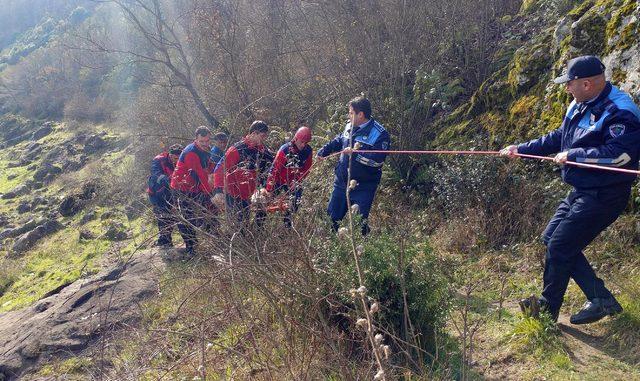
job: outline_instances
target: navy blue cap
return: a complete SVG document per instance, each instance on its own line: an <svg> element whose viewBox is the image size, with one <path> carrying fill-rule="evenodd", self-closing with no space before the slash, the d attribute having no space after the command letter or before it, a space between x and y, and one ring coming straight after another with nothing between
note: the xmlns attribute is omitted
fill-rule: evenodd
<svg viewBox="0 0 640 381"><path fill-rule="evenodd" d="M565 74L554 79L554 83L559 84L568 82L575 79L586 78L598 75L604 73L605 67L603 63L595 56L587 55L589 56L582 56L569 60L567 64L567 70Z"/></svg>

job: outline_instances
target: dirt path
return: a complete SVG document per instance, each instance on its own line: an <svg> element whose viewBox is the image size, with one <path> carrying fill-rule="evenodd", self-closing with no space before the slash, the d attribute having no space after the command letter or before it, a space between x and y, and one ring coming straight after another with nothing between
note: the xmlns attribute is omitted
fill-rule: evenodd
<svg viewBox="0 0 640 381"><path fill-rule="evenodd" d="M590 364L596 361L617 361L613 357L609 356L604 350L607 344L606 338L597 333L597 331L588 325L579 326L573 325L569 322L569 315L561 315L558 320L558 324L562 334L562 340L566 347L567 352L572 360L575 367L578 372L589 368Z"/></svg>
<svg viewBox="0 0 640 381"><path fill-rule="evenodd" d="M507 323L488 324L485 331L479 338L476 351L474 369L477 373L479 379L490 380L622 380L640 380L640 364L626 362L614 349L608 341L605 330L601 324L596 324L577 326L569 323L569 315L561 315L558 322L563 348L570 361L553 360L552 355L543 354L523 353L509 345L508 331L513 328ZM506 309L515 316L520 312L517 303L510 303L505 304Z"/></svg>
<svg viewBox="0 0 640 381"><path fill-rule="evenodd" d="M583 325L572 325L569 321L569 315L560 315L558 323L562 336L562 341L574 367L576 373L591 380L595 375L601 374L609 380L640 380L640 364L628 363L623 358L613 347L609 341L606 333L599 324Z"/></svg>

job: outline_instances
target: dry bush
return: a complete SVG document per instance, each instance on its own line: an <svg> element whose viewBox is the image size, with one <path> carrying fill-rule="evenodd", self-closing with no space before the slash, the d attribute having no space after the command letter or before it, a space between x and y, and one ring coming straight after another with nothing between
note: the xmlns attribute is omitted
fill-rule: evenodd
<svg viewBox="0 0 640 381"><path fill-rule="evenodd" d="M430 201L428 209L433 214L441 213L445 218L439 231L452 234L451 239L439 238L445 241L456 242L460 238L472 245L478 245L481 250L498 249L521 242L529 242L540 235L547 219L555 206L550 200L557 199L557 190L553 187L541 187L529 178L533 176L526 172L528 168L524 166L506 165L503 161L492 158L483 159L466 157L445 160L427 169L431 184ZM452 220L454 227L446 227Z"/></svg>
<svg viewBox="0 0 640 381"><path fill-rule="evenodd" d="M348 290L358 286L346 241L337 240L330 231L323 204L316 202L310 197L320 189L310 185L301 209L294 218L294 229L284 229L281 215L271 214L262 229L234 224L223 217L220 230L200 230L199 257L185 264L171 263L160 290L164 297L146 306L144 325L130 332L136 343L118 344L113 349L128 355L112 353L107 356L114 365L109 371L112 379L138 379L142 374L174 378L182 376L206 378L224 375L236 379L299 380L335 377L342 379L372 378L378 370L364 332L356 323L362 312ZM374 314L375 332L381 333L392 352L387 364L387 380L407 372L435 378L451 375L448 351L442 349L446 341L439 330L444 316L441 308L446 308L436 266L428 249L414 242L403 242L404 238L391 239L382 233L393 228L379 219L376 229L381 235L365 240L355 237L364 248L362 260L369 300L379 300L381 310ZM402 301L403 289L410 299Z"/></svg>
<svg viewBox="0 0 640 381"><path fill-rule="evenodd" d="M82 121L102 122L108 120L114 111L116 107L112 101L105 97L91 98L89 97L81 91L72 96L64 105L63 113L64 117L71 120Z"/></svg>

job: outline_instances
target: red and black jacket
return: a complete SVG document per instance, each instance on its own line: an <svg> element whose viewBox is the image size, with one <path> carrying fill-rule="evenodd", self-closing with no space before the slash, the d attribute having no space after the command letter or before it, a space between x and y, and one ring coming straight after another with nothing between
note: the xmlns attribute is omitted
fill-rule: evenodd
<svg viewBox="0 0 640 381"><path fill-rule="evenodd" d="M269 160L269 153L263 145L253 145L245 138L241 141L236 143L228 149L223 158L216 167L214 174L214 192L227 194L234 198L238 198L244 200L249 200L256 188L258 174L260 170L266 168L266 165Z"/></svg>
<svg viewBox="0 0 640 381"><path fill-rule="evenodd" d="M201 150L193 143L187 146L182 152L177 163L175 170L171 179L171 189L187 193L201 193L210 194L212 190L208 177L213 172L215 165L210 159L210 152Z"/></svg>
<svg viewBox="0 0 640 381"><path fill-rule="evenodd" d="M300 151L291 141L281 146L276 156L267 180L266 189L268 192L272 192L276 189L284 185L291 187L293 182L299 182L306 177L312 165L313 160L312 156L313 150L308 144Z"/></svg>
<svg viewBox="0 0 640 381"><path fill-rule="evenodd" d="M167 151L156 156L151 163L151 174L148 179L148 185L147 192L153 204L159 204L168 199L168 193L171 177L174 171L174 166L169 157L169 153Z"/></svg>

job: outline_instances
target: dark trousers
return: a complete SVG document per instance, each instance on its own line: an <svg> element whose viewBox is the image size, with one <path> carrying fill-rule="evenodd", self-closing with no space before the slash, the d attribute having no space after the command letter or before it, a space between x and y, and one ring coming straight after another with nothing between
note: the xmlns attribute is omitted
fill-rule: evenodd
<svg viewBox="0 0 640 381"><path fill-rule="evenodd" d="M244 225L249 223L250 217L250 201L239 198L232 197L231 195L227 194L226 197L226 206L227 216L230 223L236 223L240 225Z"/></svg>
<svg viewBox="0 0 640 381"><path fill-rule="evenodd" d="M373 202L377 188L378 182L372 183L361 183L349 192L349 197L352 205L358 204L359 209L359 213L362 217L362 234L365 235L370 231L367 221ZM347 212L346 184L341 184L336 181L332 192L327 211L332 221L334 230L337 230L339 221L343 219Z"/></svg>
<svg viewBox="0 0 640 381"><path fill-rule="evenodd" d="M204 215L209 203L207 195L200 193L188 193L176 192L174 196L174 200L177 200L177 206L182 218L178 224L178 229L185 243L187 251L193 251L195 246L197 243L196 228L203 227L205 222Z"/></svg>
<svg viewBox="0 0 640 381"><path fill-rule="evenodd" d="M173 246L172 235L174 228L177 224L178 220L169 206L163 207L158 206L154 206L153 211L156 217L158 229L159 233L157 243L160 246L166 246L164 245Z"/></svg>
<svg viewBox="0 0 640 381"><path fill-rule="evenodd" d="M543 280L544 284L542 295L548 304L549 312L557 318L570 278L573 278L588 299L611 297L611 293L605 286L603 281L597 277L593 269L584 255L583 250L597 235L615 221L625 208L630 194L630 185L624 185L599 189L583 190L574 190L560 204L543 234L543 240L547 248Z"/></svg>

